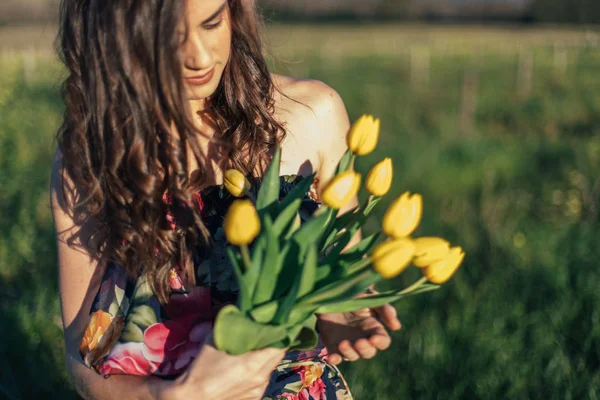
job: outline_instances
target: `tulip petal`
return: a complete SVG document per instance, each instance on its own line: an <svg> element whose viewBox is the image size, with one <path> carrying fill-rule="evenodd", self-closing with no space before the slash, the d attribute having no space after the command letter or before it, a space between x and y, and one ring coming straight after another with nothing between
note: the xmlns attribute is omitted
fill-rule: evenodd
<svg viewBox="0 0 600 400"><path fill-rule="evenodd" d="M385 158L385 159L376 164L370 171L365 182L365 187L368 192L374 196L380 197L386 194L389 190L392 184L393 172L392 162L390 158Z"/></svg>
<svg viewBox="0 0 600 400"><path fill-rule="evenodd" d="M261 227L259 218L253 203L249 200L235 200L231 205L227 211L223 225L223 228L228 241L232 244L238 246L250 244L259 233Z"/></svg>
<svg viewBox="0 0 600 400"><path fill-rule="evenodd" d="M457 270L460 266L465 256L465 254L460 247L455 247L451 249L446 258L442 259L423 269L424 274L430 282L437 284L445 283Z"/></svg>
<svg viewBox="0 0 600 400"><path fill-rule="evenodd" d="M346 171L336 176L327 184L322 193L322 200L325 205L333 209L340 209L350 202L353 197L357 194L360 187L361 175L353 171Z"/></svg>
<svg viewBox="0 0 600 400"><path fill-rule="evenodd" d="M371 257L374 268L378 273L386 279L390 279L402 273L409 265L413 257L415 250L415 246L412 240L403 238L388 241L380 244L375 248Z"/></svg>
<svg viewBox="0 0 600 400"><path fill-rule="evenodd" d="M406 192L392 203L384 216L382 224L383 230L386 235L396 239L408 236L413 233L421 221L422 213L422 198L418 193L411 196L409 192Z"/></svg>
<svg viewBox="0 0 600 400"><path fill-rule="evenodd" d="M435 237L424 237L415 239L416 250L415 251L415 259L412 264L421 268L426 267L437 261L444 259L448 254L450 250L450 246L449 242L441 238Z"/></svg>

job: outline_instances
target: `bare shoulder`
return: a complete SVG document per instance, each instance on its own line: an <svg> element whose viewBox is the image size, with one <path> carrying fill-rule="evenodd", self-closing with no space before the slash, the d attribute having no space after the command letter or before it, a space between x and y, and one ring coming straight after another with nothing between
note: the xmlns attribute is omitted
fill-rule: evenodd
<svg viewBox="0 0 600 400"><path fill-rule="evenodd" d="M316 159L316 169L320 170L328 164L336 163L346 150L345 137L349 128L349 119L344 103L337 91L325 83L317 80L305 79L299 79L273 74L273 81L281 93L276 94L275 99L276 116L285 123L289 134L293 136L298 143L299 151Z"/></svg>
<svg viewBox="0 0 600 400"><path fill-rule="evenodd" d="M346 117L346 112L345 107L342 99L336 90L325 83L321 81L310 79L301 79L285 76L273 74L273 80L283 95L276 96L276 102L279 103L279 109L288 111L305 116L311 114L314 119L337 117Z"/></svg>

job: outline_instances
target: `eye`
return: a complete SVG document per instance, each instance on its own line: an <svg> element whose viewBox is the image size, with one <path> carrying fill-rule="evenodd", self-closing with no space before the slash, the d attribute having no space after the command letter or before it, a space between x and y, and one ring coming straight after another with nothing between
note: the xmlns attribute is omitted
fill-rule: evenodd
<svg viewBox="0 0 600 400"><path fill-rule="evenodd" d="M212 30L218 28L223 22L223 18L222 18L217 22L212 24L206 25L203 27L208 30Z"/></svg>

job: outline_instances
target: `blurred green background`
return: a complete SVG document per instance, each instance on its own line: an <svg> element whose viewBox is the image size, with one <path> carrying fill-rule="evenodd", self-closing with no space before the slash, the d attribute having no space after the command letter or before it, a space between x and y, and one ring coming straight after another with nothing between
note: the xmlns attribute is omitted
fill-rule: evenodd
<svg viewBox="0 0 600 400"><path fill-rule="evenodd" d="M397 304L404 330L393 334L393 346L375 358L342 367L357 399L597 399L600 394L600 92L600 30L594 26L440 25L388 22L339 22L335 24L269 23L272 70L285 74L322 80L341 93L352 120L367 112L382 118L382 137L376 153L359 160L358 168L365 172L382 157L393 157L395 165L394 194L408 190L424 194L424 220L416 235L440 235L465 248L468 257L455 277L440 290ZM58 296L55 241L48 199L48 187L54 136L63 110L58 88L66 73L52 55L51 43L56 27L51 23L0 26L0 323L0 399L77 398L65 370ZM411 283L419 273L410 270L393 285Z"/></svg>

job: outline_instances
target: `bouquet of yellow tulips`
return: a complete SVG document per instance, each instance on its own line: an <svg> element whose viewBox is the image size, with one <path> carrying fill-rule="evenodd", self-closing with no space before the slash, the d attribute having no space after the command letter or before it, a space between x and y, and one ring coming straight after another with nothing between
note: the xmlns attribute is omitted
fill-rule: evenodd
<svg viewBox="0 0 600 400"><path fill-rule="evenodd" d="M436 289L453 275L463 261L464 253L460 247L451 247L445 239L434 237L410 238L420 221L422 213L422 197L417 194L404 193L391 203L382 221L382 230L364 238L353 247L345 249L350 241L389 190L392 182L392 161L388 157L375 165L365 179L365 188L371 194L363 205L340 216L337 212L356 195L361 185L361 175L351 170L355 157L371 153L376 146L379 134L379 120L365 114L353 125L347 137L348 151L339 162L336 175L323 189L321 206L309 220L301 225L297 211L315 176L308 176L283 199L279 200L280 186L279 174L280 152L278 148L268 169L256 198L236 199L225 216L224 229L229 244L228 256L232 263L240 289L237 305L229 305L220 310L215 323L214 338L217 348L235 355L267 347L272 347L309 350L316 346L318 339L316 331L316 313L346 312L383 305L414 294ZM423 277L406 289L389 291L366 297L356 297L379 280L394 278L412 264L423 271ZM230 170L225 173L225 187L237 198L248 194L249 182L238 170Z"/></svg>

